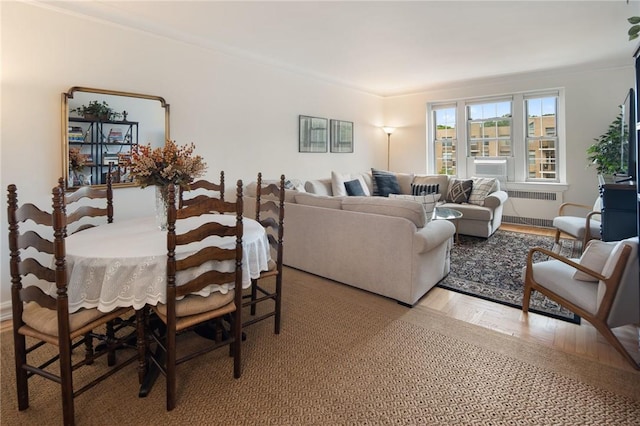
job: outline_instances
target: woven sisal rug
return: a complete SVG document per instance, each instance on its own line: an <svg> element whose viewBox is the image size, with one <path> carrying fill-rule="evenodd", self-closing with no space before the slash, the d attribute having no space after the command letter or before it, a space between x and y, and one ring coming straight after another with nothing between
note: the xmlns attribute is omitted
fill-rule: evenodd
<svg viewBox="0 0 640 426"><path fill-rule="evenodd" d="M451 253L451 273L437 285L440 287L521 309L523 294L523 275L522 270L525 265L529 249L533 247L542 247L559 252L566 257L580 257L581 242L563 240L561 247L554 246L554 241L551 237L498 230L494 235L487 239L463 235L459 235L459 242L455 244ZM539 293L533 292L529 311L579 324L580 318ZM538 261L547 259L539 256Z"/></svg>
<svg viewBox="0 0 640 426"><path fill-rule="evenodd" d="M75 400L77 425L195 424L200 425L468 425L472 424L511 425L581 424L614 425L636 424L640 418L640 373L606 366L585 359L446 317L421 306L410 309L384 298L287 268L284 277L283 332L275 336L272 322L263 322L246 329L247 339L243 344L243 372L240 379L232 378L232 361L225 348L178 366L177 408L171 412L165 412L165 384L161 375L148 398L137 398L137 376L133 364ZM31 379L31 408L17 412L13 371L11 332L3 332L1 338L1 398L0 421L1 425L62 424L58 386L39 378ZM200 337L191 334L180 343L191 344ZM105 368L102 360L87 370ZM76 380L89 380L85 373Z"/></svg>

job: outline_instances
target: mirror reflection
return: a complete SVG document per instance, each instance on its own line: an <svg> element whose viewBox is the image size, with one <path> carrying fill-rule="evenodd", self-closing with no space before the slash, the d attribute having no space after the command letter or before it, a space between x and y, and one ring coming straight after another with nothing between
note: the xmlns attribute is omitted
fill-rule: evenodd
<svg viewBox="0 0 640 426"><path fill-rule="evenodd" d="M85 185L105 185L110 171L114 187L135 185L127 170L126 163L133 149L140 144L150 144L154 147L161 147L169 137L169 106L162 97L157 96L80 87L73 87L63 95L62 115L63 123L63 174L67 181L67 188L75 188Z"/></svg>

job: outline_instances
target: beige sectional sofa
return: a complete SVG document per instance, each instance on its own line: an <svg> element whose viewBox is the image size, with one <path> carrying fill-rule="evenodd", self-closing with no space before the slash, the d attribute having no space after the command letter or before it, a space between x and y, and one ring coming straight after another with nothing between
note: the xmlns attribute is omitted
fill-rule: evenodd
<svg viewBox="0 0 640 426"><path fill-rule="evenodd" d="M445 219L426 223L424 211L421 204L411 201L381 197L333 197L286 190L284 246L284 264L311 273L394 299L403 304L412 306L428 291L450 272L450 255L455 227ZM255 216L255 182L245 188L244 212L247 217Z"/></svg>
<svg viewBox="0 0 640 426"><path fill-rule="evenodd" d="M495 179L495 185L491 191L484 199L483 205L464 203L443 202L438 205L459 210L464 216L457 221L457 229L460 234L489 238L501 225L503 206L508 198L506 191L500 190L500 182ZM416 182L423 184L438 184L442 202L445 198L449 188L450 177L446 175L419 175L396 173L402 194L411 194L411 183ZM309 193L326 196L332 196L334 192L335 177L308 181L305 184L305 190ZM362 176L369 190L373 193L373 185L371 176L368 172L358 173L350 176Z"/></svg>

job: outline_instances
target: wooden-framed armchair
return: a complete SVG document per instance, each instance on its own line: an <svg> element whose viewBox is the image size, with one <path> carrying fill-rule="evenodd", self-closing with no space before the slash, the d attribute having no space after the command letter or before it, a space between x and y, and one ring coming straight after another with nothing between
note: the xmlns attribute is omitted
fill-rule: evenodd
<svg viewBox="0 0 640 426"><path fill-rule="evenodd" d="M640 364L624 346L611 329L625 325L640 323L640 288L639 281L640 271L638 255L638 236L621 241L609 243L598 241L590 241L578 263L544 248L533 248L529 251L525 273L523 312L528 312L530 297L533 290L537 291L566 308L579 315L594 326L619 353L636 369L640 370ZM535 252L550 256L548 261L533 263Z"/></svg>

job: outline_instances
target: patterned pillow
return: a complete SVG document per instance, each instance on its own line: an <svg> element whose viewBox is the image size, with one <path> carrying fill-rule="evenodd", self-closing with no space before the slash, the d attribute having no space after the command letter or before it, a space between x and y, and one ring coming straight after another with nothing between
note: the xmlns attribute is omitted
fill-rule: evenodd
<svg viewBox="0 0 640 426"><path fill-rule="evenodd" d="M344 182L344 186L346 187L346 191L349 197L350 196L365 196L365 192L364 191L361 183L359 179L355 179L353 180Z"/></svg>
<svg viewBox="0 0 640 426"><path fill-rule="evenodd" d="M388 197L389 193L394 193L398 194L402 192L397 178L395 174L391 172L374 169L372 168L373 183L374 191L373 195Z"/></svg>
<svg viewBox="0 0 640 426"><path fill-rule="evenodd" d="M439 193L439 184L416 184L412 183L411 186L412 192L411 190L411 195L417 196L422 195L426 195L435 193Z"/></svg>
<svg viewBox="0 0 640 426"><path fill-rule="evenodd" d="M495 186L496 182L496 178L472 178L473 182L472 189L468 202L471 204L482 206L484 205L484 201L488 194L492 191Z"/></svg>
<svg viewBox="0 0 640 426"><path fill-rule="evenodd" d="M452 179L449 184L449 191L446 198L446 201L459 204L467 202L471 193L473 184L473 180L469 179Z"/></svg>

